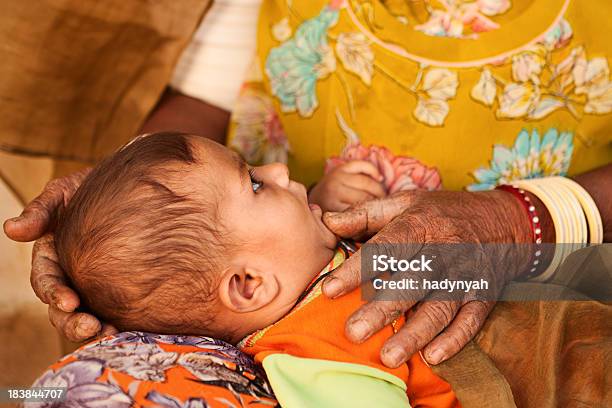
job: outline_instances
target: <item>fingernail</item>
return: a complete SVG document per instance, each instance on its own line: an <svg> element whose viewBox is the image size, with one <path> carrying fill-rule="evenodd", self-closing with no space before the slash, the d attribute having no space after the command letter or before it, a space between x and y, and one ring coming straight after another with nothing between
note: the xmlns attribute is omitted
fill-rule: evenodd
<svg viewBox="0 0 612 408"><path fill-rule="evenodd" d="M332 298L332 299L337 297L341 294L343 287L342 281L334 276L330 276L324 280L323 285L323 291L327 297Z"/></svg>
<svg viewBox="0 0 612 408"><path fill-rule="evenodd" d="M365 340L370 335L371 329L369 324L363 320L358 320L355 322L350 324L350 328L349 329L351 333L353 338L357 340Z"/></svg>
<svg viewBox="0 0 612 408"><path fill-rule="evenodd" d="M77 334L81 337L87 337L91 336L91 332L93 328L92 324L88 322L83 322L78 324L77 329Z"/></svg>
<svg viewBox="0 0 612 408"><path fill-rule="evenodd" d="M51 300L55 306L57 308L65 312L70 312L70 310L67 310L67 309L61 298L60 298L56 292L55 292L50 295L51 296Z"/></svg>
<svg viewBox="0 0 612 408"><path fill-rule="evenodd" d="M66 305L61 301L56 301L55 303L57 308L65 312L70 312L67 309Z"/></svg>
<svg viewBox="0 0 612 408"><path fill-rule="evenodd" d="M14 217L12 218L6 219L3 224L4 228L6 228L9 224L17 222L17 220L21 217Z"/></svg>
<svg viewBox="0 0 612 408"><path fill-rule="evenodd" d="M383 353L389 365L396 367L403 363L407 360L407 356L405 351L399 347L395 347L388 350L383 350Z"/></svg>
<svg viewBox="0 0 612 408"><path fill-rule="evenodd" d="M434 350L428 353L427 354L427 362L433 365L435 365L441 362L445 358L445 354L443 350L441 349L434 349Z"/></svg>

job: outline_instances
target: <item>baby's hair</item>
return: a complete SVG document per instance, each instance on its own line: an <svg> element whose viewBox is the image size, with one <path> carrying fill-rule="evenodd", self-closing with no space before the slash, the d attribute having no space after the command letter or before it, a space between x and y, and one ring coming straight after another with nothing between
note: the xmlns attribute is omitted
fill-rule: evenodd
<svg viewBox="0 0 612 408"><path fill-rule="evenodd" d="M219 270L217 262L224 248L215 199L204 200L179 187L190 166L199 166L205 159L196 156L188 135L174 132L163 132L139 137L100 163L86 178L61 215L55 234L55 241L60 263L81 298L83 305L105 321L123 330L140 330L164 333L175 333L186 330L196 334L204 330L202 316L210 316L215 298L213 294Z"/></svg>

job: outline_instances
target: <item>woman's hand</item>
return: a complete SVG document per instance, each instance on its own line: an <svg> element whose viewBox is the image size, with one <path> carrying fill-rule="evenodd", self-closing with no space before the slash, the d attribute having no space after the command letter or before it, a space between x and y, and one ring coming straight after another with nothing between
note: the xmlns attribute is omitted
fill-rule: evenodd
<svg viewBox="0 0 612 408"><path fill-rule="evenodd" d="M531 242L532 238L529 222L521 205L511 194L501 191L475 193L443 191L426 192L420 191L398 193L383 199L366 202L353 207L342 213L328 213L324 215L324 223L338 235L344 237L365 237L377 233L368 243L388 244L399 243L415 243L419 244L438 243L510 243ZM373 300L360 308L347 321L346 330L347 338L360 343L393 321L398 315L416 306L414 312L407 316L405 325L385 343L381 351L381 362L390 367L397 367L419 350L423 350L424 357L430 364L437 364L451 357L459 351L477 334L494 305L495 301L479 301L469 294L458 300L449 300L446 290L434 290L418 294L422 301L415 299ZM499 259L488 259L484 256L470 256L470 270L497 270L486 275L490 285L499 292L507 282L519 275L530 259L523 254L507 254L503 257L513 257L514 262L504 262ZM361 282L361 250L340 266L323 284L323 291L328 297L335 298L356 288ZM512 248L517 246L508 245L503 248ZM503 268L491 268L493 264Z"/></svg>
<svg viewBox="0 0 612 408"><path fill-rule="evenodd" d="M357 203L383 197L387 194L382 184L382 176L376 167L370 162L358 160L354 160L346 163L335 168L324 176L312 189L309 194L309 201L318 205L325 211L342 211Z"/></svg>
<svg viewBox="0 0 612 408"><path fill-rule="evenodd" d="M91 169L86 169L68 176L50 181L40 195L28 204L21 215L4 222L4 230L7 236L13 240L22 242L36 240L33 250L32 259L31 284L37 296L45 303L49 305L49 317L52 324L63 333L65 337L72 341L82 341L100 334L104 335L116 332L113 327L101 324L94 316L84 313L74 312L79 304L79 299L76 293L67 285L65 275L59 266L53 240L52 230L59 210L66 205Z"/></svg>

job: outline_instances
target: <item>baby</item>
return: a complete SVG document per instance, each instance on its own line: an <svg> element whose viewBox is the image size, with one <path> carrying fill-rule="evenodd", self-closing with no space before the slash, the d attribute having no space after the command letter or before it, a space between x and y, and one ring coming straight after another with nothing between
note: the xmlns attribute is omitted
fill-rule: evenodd
<svg viewBox="0 0 612 408"><path fill-rule="evenodd" d="M175 133L159 133L137 138L97 166L83 183L61 216L55 236L60 263L86 306L103 319L122 330L138 330L162 333L207 335L237 344L263 365L282 406L364 405L408 406L408 395L414 404L435 402L432 406L456 406L456 400L448 384L436 377L417 355L396 370L384 367L378 358L378 351L386 339L404 322L400 319L359 346L344 339L344 322L363 302L358 291L333 301L321 295L319 275L338 265L348 254L337 249L337 237L323 224L321 207L308 203L306 187L289 179L288 168L280 163L251 168L237 155L223 146L201 137Z"/></svg>

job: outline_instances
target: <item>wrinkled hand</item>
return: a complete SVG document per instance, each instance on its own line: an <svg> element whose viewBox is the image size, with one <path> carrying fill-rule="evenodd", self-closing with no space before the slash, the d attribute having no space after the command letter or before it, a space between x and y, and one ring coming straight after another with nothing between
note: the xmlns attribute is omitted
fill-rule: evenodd
<svg viewBox="0 0 612 408"><path fill-rule="evenodd" d="M385 197L386 192L381 182L382 176L376 167L370 162L358 160L354 160L341 165L335 168L324 176L312 189L309 194L309 201L318 205L325 211L342 211L354 204L368 200Z"/></svg>
<svg viewBox="0 0 612 408"><path fill-rule="evenodd" d="M59 266L53 239L52 231L57 217L58 211L66 205L91 169L86 169L65 177L50 181L41 194L28 204L20 216L4 221L4 230L7 236L13 240L23 242L35 240L32 256L31 284L37 296L45 303L49 305L49 317L52 324L67 338L72 341L82 341L97 335L104 335L117 332L112 326L102 325L94 316L84 313L74 312L79 305L79 299L76 293L67 285L65 275Z"/></svg>
<svg viewBox="0 0 612 408"><path fill-rule="evenodd" d="M531 242L530 227L520 203L506 192L498 191L475 193L443 191L426 192L420 191L410 191L395 194L387 198L366 202L355 206L342 213L325 213L323 220L330 229L341 237L364 237L376 234L368 243L388 244L395 243L498 243ZM396 334L387 340L381 351L381 362L390 367L397 367L419 350L423 350L424 357L430 364L437 364L455 355L477 334L494 305L495 301L482 301L468 295L464 299L448 301L444 291L417 292L422 298L420 302L416 299L372 300L354 313L347 321L346 336L354 342L362 342L391 322L400 314L415 309L406 316L406 323ZM361 284L361 249L340 266L323 284L323 291L328 297L335 298L353 290ZM505 254L520 257L520 262L508 262L508 270L487 277L500 292L504 284L519 275L529 260L522 254ZM497 260L474 257L473 262L482 263L471 266L476 270L485 269L492 263L506 264Z"/></svg>

